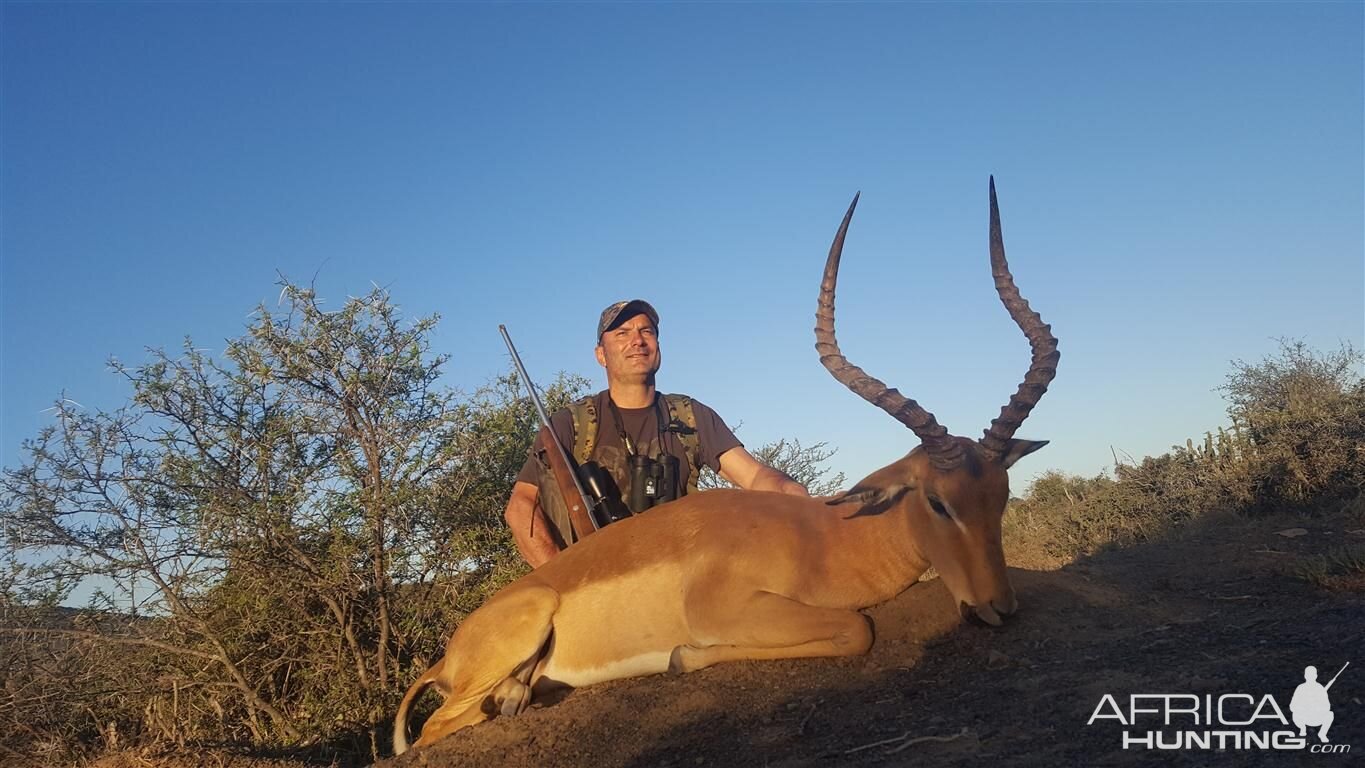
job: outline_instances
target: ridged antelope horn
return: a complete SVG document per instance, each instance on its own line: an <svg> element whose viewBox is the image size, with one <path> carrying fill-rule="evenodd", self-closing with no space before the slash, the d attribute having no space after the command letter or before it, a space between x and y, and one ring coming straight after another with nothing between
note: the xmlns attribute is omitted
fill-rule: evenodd
<svg viewBox="0 0 1365 768"><path fill-rule="evenodd" d="M1029 341L1032 352L1031 365L1017 391L984 433L980 443L992 460L1007 452L1009 440L1037 403L1055 376L1059 355L1057 341L1050 328L1020 295L1006 261L993 176L990 181L990 252L992 271L997 291L1004 306Z"/></svg>
<svg viewBox="0 0 1365 768"><path fill-rule="evenodd" d="M846 233L859 198L859 192L854 198L831 245L821 284L816 319L816 347L822 364L839 381L855 393L877 406L914 431L923 443L934 465L943 470L950 470L959 464L962 458L962 449L930 413L918 404L851 363L841 354L834 332L834 303L838 269Z"/></svg>

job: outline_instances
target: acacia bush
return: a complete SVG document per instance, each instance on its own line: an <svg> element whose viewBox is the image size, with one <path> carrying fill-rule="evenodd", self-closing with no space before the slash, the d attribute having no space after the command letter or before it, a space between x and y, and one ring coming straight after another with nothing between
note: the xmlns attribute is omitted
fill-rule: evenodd
<svg viewBox="0 0 1365 768"><path fill-rule="evenodd" d="M1239 498L1258 511L1300 507L1306 504L1342 502L1357 498L1365 487L1365 381L1358 372L1363 356L1347 344L1337 351L1323 355L1299 342L1282 341L1279 354L1253 365L1238 360L1223 389L1231 403L1229 411L1236 429L1231 439L1205 441L1204 458L1217 461L1227 477L1224 484L1241 493Z"/></svg>
<svg viewBox="0 0 1365 768"><path fill-rule="evenodd" d="M5 543L0 595L0 662L7 673L0 699L0 749L59 760L115 742L229 742L276 748L306 746L364 756L382 749L387 720L416 668L439 652L449 630L487 595L519 574L522 567L501 518L507 493L537 428L534 411L507 375L467 397L439 384L446 357L430 353L428 339L436 318L404 319L386 293L378 289L330 311L310 289L285 283L280 313L261 306L243 337L230 341L220 361L189 342L174 354L154 349L145 365L112 364L134 393L116 412L88 412L65 398L56 405L54 423L24 445L28 460L0 476L0 527ZM586 381L561 375L544 393L552 408L580 394ZM72 617L54 610L80 588L89 595L89 609Z"/></svg>
<svg viewBox="0 0 1365 768"><path fill-rule="evenodd" d="M0 756L4 765L24 765L36 761L46 764L67 764L128 743L134 736L129 724L155 720L156 713L148 709L147 686L155 686L159 672L155 651L138 645L91 643L86 640L111 630L130 635L142 630L117 617L49 606L22 607L10 604L0 608L0 619L5 625L26 627L25 631L0 637ZM167 730L162 736L173 743L176 733Z"/></svg>
<svg viewBox="0 0 1365 768"><path fill-rule="evenodd" d="M1227 399L1230 427L1206 434L1201 442L1190 440L1165 454L1115 468L1114 477L1083 478L1049 471L1037 479L1024 498L1014 500L1004 523L1013 547L1063 560L1102 548L1148 539L1193 516L1219 511L1251 515L1284 512L1308 513L1350 505L1358 509L1365 489L1365 381L1360 372L1362 355L1349 345L1325 354L1299 342L1281 341L1279 350L1258 363L1235 361L1222 389Z"/></svg>

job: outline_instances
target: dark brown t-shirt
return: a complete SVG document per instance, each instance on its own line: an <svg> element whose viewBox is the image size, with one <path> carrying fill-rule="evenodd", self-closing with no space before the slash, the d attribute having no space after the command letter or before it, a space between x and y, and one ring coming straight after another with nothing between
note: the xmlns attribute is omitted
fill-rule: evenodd
<svg viewBox="0 0 1365 768"><path fill-rule="evenodd" d="M678 485L681 490L687 488L691 474L700 471L701 466L690 466L679 434L665 430L660 443L659 413L668 419L668 411L661 394L656 406L637 409L616 408L620 415L620 430L613 414L607 389L595 395L595 407L598 425L594 448L588 459L608 471L621 493L621 498L626 498L630 491L625 447L621 438L622 432L630 438L636 454L657 458L662 454L677 456L680 466ZM715 411L694 399L691 404L696 424L699 449L697 458L700 464L719 472L719 456L742 444ZM571 451L575 443L572 414L568 408L562 408L551 416L554 431L566 448ZM543 447L538 437L532 447L528 458L517 478L518 482L537 484L537 454Z"/></svg>

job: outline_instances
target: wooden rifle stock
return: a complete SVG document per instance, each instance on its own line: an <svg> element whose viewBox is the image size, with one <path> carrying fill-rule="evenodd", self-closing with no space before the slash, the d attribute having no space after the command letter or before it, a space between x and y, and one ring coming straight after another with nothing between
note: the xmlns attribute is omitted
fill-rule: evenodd
<svg viewBox="0 0 1365 768"><path fill-rule="evenodd" d="M539 437L545 449L551 471L569 514L571 524L579 540L595 532L597 527L591 518L592 512L584 506L584 496L575 481L577 468L571 465L572 460L562 448L562 444L553 446L550 441L558 441L546 424L540 428ZM571 543L566 536L565 544Z"/></svg>

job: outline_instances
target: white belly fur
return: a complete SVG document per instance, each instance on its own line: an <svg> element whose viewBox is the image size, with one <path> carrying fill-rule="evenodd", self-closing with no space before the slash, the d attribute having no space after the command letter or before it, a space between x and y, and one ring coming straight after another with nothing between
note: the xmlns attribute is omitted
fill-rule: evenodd
<svg viewBox="0 0 1365 768"><path fill-rule="evenodd" d="M575 668L571 668L558 665L553 655L544 670L543 675L547 678L575 687L580 687L616 679L662 673L668 671L671 650L667 652L661 651L651 652L617 660L604 666Z"/></svg>
<svg viewBox="0 0 1365 768"><path fill-rule="evenodd" d="M554 619L554 641L542 676L576 687L622 678L667 672L673 648L692 642L682 606L682 585L676 574L666 570L649 572L632 572L607 582L598 582L561 594L561 603Z"/></svg>

